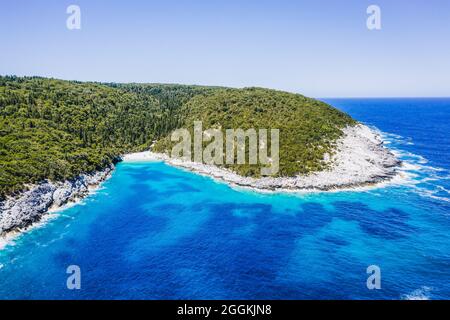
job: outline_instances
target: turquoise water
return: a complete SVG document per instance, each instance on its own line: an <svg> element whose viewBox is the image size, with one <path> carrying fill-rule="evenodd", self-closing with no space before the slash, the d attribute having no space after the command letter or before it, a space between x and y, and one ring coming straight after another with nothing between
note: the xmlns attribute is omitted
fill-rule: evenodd
<svg viewBox="0 0 450 320"><path fill-rule="evenodd" d="M233 189L222 183L159 163L120 163L111 178L103 184L102 188L79 204L57 213L54 218L26 233L0 251L0 298L49 299L129 299L367 299L450 298L450 161L450 142L447 134L450 130L450 99L361 100L326 100L355 117L388 133L385 138L407 163L402 180L382 188L345 192L302 194L262 194L250 191ZM81 290L69 290L66 286L66 267L77 264L81 270ZM368 265L378 265L381 269L381 290L369 290L366 286Z"/></svg>

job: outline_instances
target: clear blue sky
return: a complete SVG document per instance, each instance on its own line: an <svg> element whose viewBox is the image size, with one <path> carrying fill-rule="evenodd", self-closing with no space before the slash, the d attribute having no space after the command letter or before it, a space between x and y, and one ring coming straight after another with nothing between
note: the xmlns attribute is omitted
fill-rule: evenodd
<svg viewBox="0 0 450 320"><path fill-rule="evenodd" d="M112 1L102 0L42 0L38 1L0 0L0 74L35 75L66 79L121 82L153 82L239 86L261 86L302 93L312 97L389 96L450 96L450 0L307 0L279 0L275 1L255 0L145 0ZM369 31L366 27L366 8L371 4L380 5L382 12L382 31ZM75 3L81 7L81 30L67 30L66 25L66 7Z"/></svg>

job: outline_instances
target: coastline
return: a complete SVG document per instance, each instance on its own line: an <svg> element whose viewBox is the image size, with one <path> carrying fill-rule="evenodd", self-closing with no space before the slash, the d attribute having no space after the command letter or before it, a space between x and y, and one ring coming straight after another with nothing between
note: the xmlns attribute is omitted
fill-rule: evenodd
<svg viewBox="0 0 450 320"><path fill-rule="evenodd" d="M398 169L401 163L395 155L388 148L384 147L381 135L365 125L359 124L355 126L344 128L344 136L338 140L335 154L329 157L330 169L308 175L301 175L293 177L265 177L261 178L243 177L225 168L171 158L164 154L149 151L126 154L120 158L125 162L137 162L162 161L169 165L209 177L232 186L262 192L303 192L353 190L363 187L372 186L391 180L399 173ZM109 177L114 169L114 164L102 170L89 174L84 174L70 181L60 182L45 181L36 185L30 186L28 190L15 197L10 197L0 203L0 240L8 239L22 233L48 217L55 211L69 203L76 202L85 197Z"/></svg>
<svg viewBox="0 0 450 320"><path fill-rule="evenodd" d="M300 175L293 177L265 177L261 178L243 177L225 168L172 158L165 154L148 151L124 155L122 159L127 162L162 161L172 166L188 170L195 173L207 176L234 186L248 188L258 191L293 192L300 191L310 192L317 191L332 191L372 186L391 180L397 175L401 162L392 151L386 148L380 134L367 126L362 124L343 128L344 136L337 141L336 151L334 155L329 156L330 165L329 169L307 175Z"/></svg>
<svg viewBox="0 0 450 320"><path fill-rule="evenodd" d="M114 165L110 165L103 170L88 174L83 174L72 180L61 182L44 181L38 184L29 186L28 190L15 197L9 197L0 203L0 240L10 239L15 236L31 228L35 225L48 217L53 212L70 203L75 203L89 195L93 191L104 181L108 179L114 169Z"/></svg>

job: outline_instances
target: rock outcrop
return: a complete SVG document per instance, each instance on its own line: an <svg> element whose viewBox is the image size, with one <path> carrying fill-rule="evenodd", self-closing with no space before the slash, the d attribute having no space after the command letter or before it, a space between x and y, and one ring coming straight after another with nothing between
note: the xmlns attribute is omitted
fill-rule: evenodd
<svg viewBox="0 0 450 320"><path fill-rule="evenodd" d="M8 198L0 203L0 236L14 230L25 228L35 222L39 221L43 215L47 213L50 208L57 208L69 202L86 196L89 192L90 187L96 186L109 177L110 174L114 167L110 166L101 171L90 174L84 174L70 181L60 182L43 181L37 185L30 186L28 190L15 197Z"/></svg>

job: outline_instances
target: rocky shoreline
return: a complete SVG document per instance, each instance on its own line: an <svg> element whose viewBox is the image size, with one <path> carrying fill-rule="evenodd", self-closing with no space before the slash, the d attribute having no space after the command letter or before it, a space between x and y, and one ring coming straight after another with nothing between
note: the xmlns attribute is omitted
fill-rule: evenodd
<svg viewBox="0 0 450 320"><path fill-rule="evenodd" d="M158 153L146 152L125 155L123 161L163 161L170 165L182 168L223 181L235 186L246 187L257 190L286 192L299 191L324 191L344 189L374 185L391 179L397 175L401 162L388 148L384 147L380 133L362 124L343 128L343 137L338 140L335 155L328 155L329 169L308 175L300 175L293 177L265 177L261 178L243 177L229 170L215 166L170 158L166 155Z"/></svg>
<svg viewBox="0 0 450 320"><path fill-rule="evenodd" d="M75 201L88 195L90 190L94 188L109 177L114 168L114 164L102 170L89 174L84 174L72 180L63 182L57 182L45 181L35 185L31 186L17 197L10 197L0 203L0 237L12 232L25 229L34 223L40 221L42 217L52 209L56 209L72 201Z"/></svg>
<svg viewBox="0 0 450 320"><path fill-rule="evenodd" d="M122 161L163 161L170 165L185 169L237 186L249 188L261 191L276 191L283 192L302 191L322 191L337 190L372 185L389 180L396 176L401 163L391 151L384 147L380 134L366 126L360 124L355 126L343 128L344 135L337 143L336 151L334 155L329 156L330 165L328 170L323 171L304 176L286 177L269 177L259 178L243 177L229 170L215 166L169 158L167 155L148 151L144 152L129 154L122 157ZM0 238L11 232L24 230L34 223L40 221L49 210L56 209L69 202L78 200L88 195L89 191L108 178L114 169L114 164L102 170L91 174L84 174L73 180L62 182L55 182L45 181L39 184L31 186L17 197L10 197L0 203Z"/></svg>

